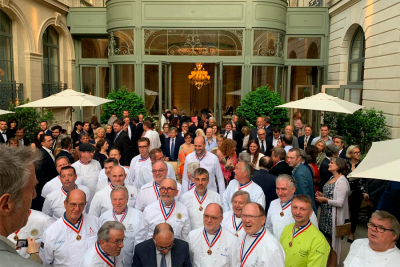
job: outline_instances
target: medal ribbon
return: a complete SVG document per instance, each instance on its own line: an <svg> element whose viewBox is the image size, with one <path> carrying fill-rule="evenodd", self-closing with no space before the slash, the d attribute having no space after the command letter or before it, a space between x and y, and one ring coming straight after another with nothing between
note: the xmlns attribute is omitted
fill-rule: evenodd
<svg viewBox="0 0 400 267"><path fill-rule="evenodd" d="M66 195L68 194L68 191L64 190L62 186L61 189L61 190L65 196ZM79 188L77 187L79 186L75 185L75 189Z"/></svg>
<svg viewBox="0 0 400 267"><path fill-rule="evenodd" d="M252 184L252 180L250 180L250 181L246 183L241 185L239 182L238 187L239 189L237 190L240 190L246 187L247 187Z"/></svg>
<svg viewBox="0 0 400 267"><path fill-rule="evenodd" d="M147 160L148 158L149 160L149 155L145 158L141 158L140 157L139 162L143 162Z"/></svg>
<svg viewBox="0 0 400 267"><path fill-rule="evenodd" d="M201 162L202 159L206 156L207 152L206 150L204 154L201 158L200 158L195 151L195 155L198 161Z"/></svg>
<svg viewBox="0 0 400 267"><path fill-rule="evenodd" d="M244 238L241 245L240 254L241 263L240 266L242 267L245 263L248 257L255 248L257 245L261 240L265 234L266 232L264 226L261 231L261 232L254 234L253 237L257 237L255 239L248 249L244 255L243 256L245 242L246 236Z"/></svg>
<svg viewBox="0 0 400 267"><path fill-rule="evenodd" d="M211 243L211 245L208 238L207 230L206 232L205 226L203 232L203 236L206 242L210 249L211 249L211 248L217 241L220 237L222 233L222 227L220 226L217 232L216 232L214 237Z"/></svg>
<svg viewBox="0 0 400 267"><path fill-rule="evenodd" d="M158 187L159 189L159 184L158 184L155 182L153 182L153 188L157 197L157 201L160 197L159 190Z"/></svg>
<svg viewBox="0 0 400 267"><path fill-rule="evenodd" d="M200 207L205 200L207 195L207 189L205 192L202 198L200 200L200 196L198 194L196 189L194 190L195 196L200 205Z"/></svg>
<svg viewBox="0 0 400 267"><path fill-rule="evenodd" d="M189 191L195 187L195 183L190 183L189 187Z"/></svg>
<svg viewBox="0 0 400 267"><path fill-rule="evenodd" d="M114 256L114 261L111 260L96 242L95 245L96 252L97 252L100 257L107 265L111 267L115 267L117 262L117 258L115 257Z"/></svg>
<svg viewBox="0 0 400 267"><path fill-rule="evenodd" d="M120 220L118 220L116 216L117 214L116 215L114 208L112 211L113 214L112 214L115 221L122 223L127 215L128 207L127 209L127 205L123 213L122 212L122 216Z"/></svg>
<svg viewBox="0 0 400 267"><path fill-rule="evenodd" d="M166 222L172 214L175 207L175 200L173 203L171 206L171 207L168 213L166 211L164 204L161 200L159 200L160 208L162 212L163 216Z"/></svg>
<svg viewBox="0 0 400 267"><path fill-rule="evenodd" d="M297 231L295 231L295 229L296 225L293 226L292 235L292 239L293 239L302 233L306 230L311 226L311 221L309 220L306 225L302 226L301 225Z"/></svg>
<svg viewBox="0 0 400 267"><path fill-rule="evenodd" d="M20 229L19 230L15 232L16 237L22 228ZM28 219L31 214L31 209L29 212Z"/></svg>
<svg viewBox="0 0 400 267"><path fill-rule="evenodd" d="M292 200L291 198L286 204L282 205L282 202L280 202L282 209L282 211L286 209L290 206L293 198L292 196Z"/></svg>
<svg viewBox="0 0 400 267"><path fill-rule="evenodd" d="M78 221L78 225L76 228L74 224L69 221L68 220L65 215L65 214L64 212L63 219L64 223L75 232L78 234L79 234L83 225L83 215L82 215L80 220Z"/></svg>
<svg viewBox="0 0 400 267"><path fill-rule="evenodd" d="M234 214L233 214L232 219L233 227L235 230L237 232L243 228L242 221L241 221L239 225L236 224L236 220L235 219L236 215Z"/></svg>
<svg viewBox="0 0 400 267"><path fill-rule="evenodd" d="M87 163L85 163L80 160L79 161L80 163L84 165L87 165L91 163L91 161L90 161Z"/></svg>

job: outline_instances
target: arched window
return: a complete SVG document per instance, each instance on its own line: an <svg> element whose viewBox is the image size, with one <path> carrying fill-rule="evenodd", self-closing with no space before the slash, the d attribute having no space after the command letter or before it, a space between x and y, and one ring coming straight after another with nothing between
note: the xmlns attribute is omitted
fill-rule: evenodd
<svg viewBox="0 0 400 267"><path fill-rule="evenodd" d="M13 68L12 47L12 28L11 30L12 23L10 19L4 12L0 10L0 83L9 83L13 81Z"/></svg>
<svg viewBox="0 0 400 267"><path fill-rule="evenodd" d="M44 83L47 84L52 84L59 83L60 78L59 57L59 36L57 32L53 27L49 26L46 30L43 35L43 61Z"/></svg>
<svg viewBox="0 0 400 267"><path fill-rule="evenodd" d="M362 84L364 77L364 72L365 50L365 38L363 30L360 26L356 31L352 39L350 47L349 60L349 65L348 84Z"/></svg>

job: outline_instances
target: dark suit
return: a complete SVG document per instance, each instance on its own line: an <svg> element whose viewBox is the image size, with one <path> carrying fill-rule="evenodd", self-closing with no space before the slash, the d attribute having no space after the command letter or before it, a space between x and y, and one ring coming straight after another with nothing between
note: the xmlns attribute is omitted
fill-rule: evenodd
<svg viewBox="0 0 400 267"><path fill-rule="evenodd" d="M123 166L128 166L130 165L131 153L130 154L131 149L130 145L131 143L128 134L124 131L122 130L119 134L115 140L113 144L113 148L115 148L119 150L121 155L120 164Z"/></svg>
<svg viewBox="0 0 400 267"><path fill-rule="evenodd" d="M55 164L52 158L49 154L44 148L40 148L39 151L41 152L42 156L41 162L35 172L38 183L36 187L36 191L37 195L35 199L33 199L31 208L39 211L42 211L42 207L44 202L44 198L41 195L44 185L58 175Z"/></svg>
<svg viewBox="0 0 400 267"><path fill-rule="evenodd" d="M135 246L134 253L133 262L132 267L152 266L157 266L156 251L155 245L153 239L149 239ZM174 239L174 244L171 250L171 266L175 267L180 266L184 266L191 267L190 255L189 248L189 244L186 242L178 239Z"/></svg>
<svg viewBox="0 0 400 267"><path fill-rule="evenodd" d="M233 107L232 106L228 106L226 110L225 115L233 115Z"/></svg>
<svg viewBox="0 0 400 267"><path fill-rule="evenodd" d="M273 128L271 124L265 127L265 128L267 132L267 137L270 136L272 136Z"/></svg>
<svg viewBox="0 0 400 267"><path fill-rule="evenodd" d="M302 135L302 136L298 138L299 148L304 150L304 145L305 135ZM307 142L307 146L311 145L312 141L314 138L314 136L312 135L310 135Z"/></svg>
<svg viewBox="0 0 400 267"><path fill-rule="evenodd" d="M172 159L170 147L171 145L171 138L166 138L164 142L164 155L169 158L169 160L173 161L177 161L178 159L179 150L181 145L185 142L183 138L178 134L175 139L175 141L173 159Z"/></svg>
<svg viewBox="0 0 400 267"><path fill-rule="evenodd" d="M334 175L328 170L330 161L328 158L325 158L321 163L319 170L320 174L320 180L319 191L323 192L323 187L328 180Z"/></svg>
<svg viewBox="0 0 400 267"><path fill-rule="evenodd" d="M272 152L271 151L273 148L273 136L271 136L273 135L269 136L266 138L266 142L267 148L266 146L266 151L265 155L270 156L271 156Z"/></svg>
<svg viewBox="0 0 400 267"><path fill-rule="evenodd" d="M310 197L313 203L313 209L316 214L317 214L317 212L315 204L315 199L314 188L313 179L311 174L308 168L304 165L300 163L294 171L292 177L296 180L297 186L296 195L301 194L302 194L306 195Z"/></svg>
<svg viewBox="0 0 400 267"><path fill-rule="evenodd" d="M29 145L31 142L25 137L22 138L24 145L25 146L29 146Z"/></svg>
<svg viewBox="0 0 400 267"><path fill-rule="evenodd" d="M55 157L56 161L58 157L59 159L59 157L64 156L68 158L71 164L74 163L74 159L72 155L66 151L63 150Z"/></svg>
<svg viewBox="0 0 400 267"><path fill-rule="evenodd" d="M263 155L267 155L270 156L267 154L270 149L267 148L269 147L267 139L265 140L264 141L264 145L263 145L261 140L259 139L256 140L258 141L261 153L265 154ZM270 154L272 153L271 151ZM264 147L264 151L263 149Z"/></svg>
<svg viewBox="0 0 400 267"><path fill-rule="evenodd" d="M339 157L346 160L347 159L346 154L347 151L344 149L342 149L341 154L340 152Z"/></svg>
<svg viewBox="0 0 400 267"><path fill-rule="evenodd" d="M275 179L276 181L276 176L270 174L267 170L263 169L254 172L254 174L252 180L261 187L264 193L266 202L265 210L268 211L270 204L270 202L278 198L277 194L276 193L276 184Z"/></svg>
<svg viewBox="0 0 400 267"><path fill-rule="evenodd" d="M38 267L42 266L35 262L23 257L19 255L17 251L6 243L4 241L0 240L0 252L1 266L17 267L21 266L28 267Z"/></svg>
<svg viewBox="0 0 400 267"><path fill-rule="evenodd" d="M284 160L273 167L269 172L271 174L275 176L277 176L281 174L285 174L292 175L292 167L290 167Z"/></svg>
<svg viewBox="0 0 400 267"><path fill-rule="evenodd" d="M13 137L11 133L7 130L6 133L7 141L11 138ZM3 134L0 133L0 143L6 143L6 142L3 137Z"/></svg>
<svg viewBox="0 0 400 267"><path fill-rule="evenodd" d="M132 143L133 153L134 151L134 156L139 155L138 145L137 143L139 139L140 139L143 132L143 125L142 123L138 123L134 129L132 135L131 139Z"/></svg>
<svg viewBox="0 0 400 267"><path fill-rule="evenodd" d="M49 129L48 128L45 132L45 134L51 135L52 137L52 131Z"/></svg>
<svg viewBox="0 0 400 267"><path fill-rule="evenodd" d="M241 135L238 132L231 130L232 134L232 139L237 142L236 151L238 155L242 150L243 143L243 139ZM220 133L225 136L226 134L226 130L221 130Z"/></svg>
<svg viewBox="0 0 400 267"><path fill-rule="evenodd" d="M255 129L251 129L250 134L250 139L258 140L256 139L258 139L257 134L258 128L253 128ZM272 131L269 131L267 128L263 127L263 129L264 129L266 133L266 137L270 136L272 135Z"/></svg>

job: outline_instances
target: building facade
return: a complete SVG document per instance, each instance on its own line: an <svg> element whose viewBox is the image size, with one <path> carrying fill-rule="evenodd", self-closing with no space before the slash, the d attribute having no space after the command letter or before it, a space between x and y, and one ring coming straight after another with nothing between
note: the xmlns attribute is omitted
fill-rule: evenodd
<svg viewBox="0 0 400 267"><path fill-rule="evenodd" d="M3 52L0 56L1 72L0 92L5 96L0 104L4 109L10 102L17 103L25 99L36 100L67 88L103 97L113 90L125 87L143 97L150 114L157 119L163 109L174 106L190 115L207 106L212 110L219 121L224 121L226 110L230 105L235 109L247 93L267 84L286 101L296 100L322 91L384 112L393 137L397 137L399 129L397 103L400 99L397 81L400 75L397 71L397 18L399 1L337 0L233 0L229 1L203 0L196 1L178 0L162 1L146 0L0 0L1 18L0 32ZM198 89L188 81L188 76L199 61L210 76L210 82ZM76 119L89 120L92 115L99 115L101 107L76 109ZM63 109L55 109L57 122L66 127L70 125L68 113ZM318 112L302 111L305 121L315 126L318 122Z"/></svg>

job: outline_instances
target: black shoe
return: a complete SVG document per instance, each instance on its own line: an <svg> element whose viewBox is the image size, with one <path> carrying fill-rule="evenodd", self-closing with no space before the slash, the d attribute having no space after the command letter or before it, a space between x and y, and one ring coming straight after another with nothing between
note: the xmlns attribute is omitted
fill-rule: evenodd
<svg viewBox="0 0 400 267"><path fill-rule="evenodd" d="M348 237L347 242L349 243L353 243L355 241L353 239L349 239Z"/></svg>

